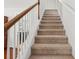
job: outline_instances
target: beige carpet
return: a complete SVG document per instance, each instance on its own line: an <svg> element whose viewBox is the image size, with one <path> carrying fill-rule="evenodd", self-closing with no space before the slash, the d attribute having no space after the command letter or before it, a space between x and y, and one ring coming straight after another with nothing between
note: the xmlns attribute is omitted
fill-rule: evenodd
<svg viewBox="0 0 79 59"><path fill-rule="evenodd" d="M39 27L39 29L36 37L35 38L35 43L32 47L32 49L31 53L32 53L29 59L74 59L72 55L72 49L70 45L68 43L68 38L65 33L65 30L60 17L58 14L57 10L47 10L45 11L40 24Z"/></svg>

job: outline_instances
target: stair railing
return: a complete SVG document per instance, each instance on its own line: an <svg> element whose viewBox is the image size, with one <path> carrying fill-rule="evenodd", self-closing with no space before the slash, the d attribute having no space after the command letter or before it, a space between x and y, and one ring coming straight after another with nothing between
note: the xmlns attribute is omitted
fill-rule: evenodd
<svg viewBox="0 0 79 59"><path fill-rule="evenodd" d="M27 38L30 34L30 29L33 30L33 29L29 27L33 27L36 26L35 22L39 20L37 19L40 18L39 15L39 10L38 12L39 8L39 2L38 2L36 3L25 10L16 16L12 19L6 23L5 22L4 29L6 31L8 31L8 36L7 49L7 59L23 59L23 57L27 48L26 49L27 43L26 45Z"/></svg>

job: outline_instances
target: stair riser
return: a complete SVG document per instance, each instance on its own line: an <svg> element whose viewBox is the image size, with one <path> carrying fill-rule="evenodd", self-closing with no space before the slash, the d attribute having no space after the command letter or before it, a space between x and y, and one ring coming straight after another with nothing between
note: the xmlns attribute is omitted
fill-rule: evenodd
<svg viewBox="0 0 79 59"><path fill-rule="evenodd" d="M42 19L48 20L47 19L49 20L50 18L51 20L60 19L60 17L44 17Z"/></svg>
<svg viewBox="0 0 79 59"><path fill-rule="evenodd" d="M58 15L45 15L42 17L61 17Z"/></svg>
<svg viewBox="0 0 79 59"><path fill-rule="evenodd" d="M43 20L40 22L61 22L61 20Z"/></svg>
<svg viewBox="0 0 79 59"><path fill-rule="evenodd" d="M58 15L45 15L41 18L45 17L44 18L50 17L48 18L54 18L52 17L59 18L61 17Z"/></svg>
<svg viewBox="0 0 79 59"><path fill-rule="evenodd" d="M44 15L49 16L49 15L52 16L59 16L58 13L55 13L51 14L46 12L45 14L44 12Z"/></svg>
<svg viewBox="0 0 79 59"><path fill-rule="evenodd" d="M52 14L46 13L42 16L60 16L56 13Z"/></svg>
<svg viewBox="0 0 79 59"><path fill-rule="evenodd" d="M39 37L41 38L36 37L35 42L35 43L46 44L57 44L55 43L59 44L57 43L62 44L68 43L68 39L66 38L53 38L47 37L49 38L45 37L47 38L43 37Z"/></svg>
<svg viewBox="0 0 79 59"><path fill-rule="evenodd" d="M42 21L62 21L59 19L42 19Z"/></svg>
<svg viewBox="0 0 79 59"><path fill-rule="evenodd" d="M65 35L65 32L63 31L38 31L38 35Z"/></svg>
<svg viewBox="0 0 79 59"><path fill-rule="evenodd" d="M57 13L51 14L46 12L42 15L45 16L43 15L49 16L47 15L54 16L59 16L59 14Z"/></svg>
<svg viewBox="0 0 79 59"><path fill-rule="evenodd" d="M57 49L53 48L55 49L32 49L32 54L36 54L45 55L49 55L47 54L52 55L70 55L71 53L71 49Z"/></svg>
<svg viewBox="0 0 79 59"><path fill-rule="evenodd" d="M63 26L41 26L38 28L43 29L63 29Z"/></svg>
<svg viewBox="0 0 79 59"><path fill-rule="evenodd" d="M32 59L76 59L71 55L33 55L29 58Z"/></svg>
<svg viewBox="0 0 79 59"><path fill-rule="evenodd" d="M62 24L62 22L41 22L41 24Z"/></svg>
<svg viewBox="0 0 79 59"><path fill-rule="evenodd" d="M54 24L50 23L52 24L48 23L42 23L44 24L40 24L39 27L42 26L47 26L51 27L50 26L55 27L59 26L58 27L60 26L63 27L63 25L61 24Z"/></svg>

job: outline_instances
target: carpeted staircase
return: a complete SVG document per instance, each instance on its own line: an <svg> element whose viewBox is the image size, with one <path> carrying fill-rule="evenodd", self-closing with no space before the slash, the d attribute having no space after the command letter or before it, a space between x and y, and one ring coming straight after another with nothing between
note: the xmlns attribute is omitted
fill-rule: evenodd
<svg viewBox="0 0 79 59"><path fill-rule="evenodd" d="M35 43L32 47L32 54L30 58L31 59L74 59L72 55L72 51L71 47L68 43L68 38L65 33L64 27L62 23L59 15L58 14L57 10L46 10L44 13L44 14L39 27L38 34L35 38Z"/></svg>

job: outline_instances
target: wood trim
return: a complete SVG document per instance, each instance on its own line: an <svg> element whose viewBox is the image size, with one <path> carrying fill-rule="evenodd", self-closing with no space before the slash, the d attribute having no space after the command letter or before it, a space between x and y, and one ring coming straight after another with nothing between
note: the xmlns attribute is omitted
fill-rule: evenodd
<svg viewBox="0 0 79 59"><path fill-rule="evenodd" d="M13 59L13 48L10 48L10 59ZM4 51L4 59L7 59L7 48L5 48Z"/></svg>
<svg viewBox="0 0 79 59"><path fill-rule="evenodd" d="M4 59L7 59L7 48L4 48Z"/></svg>
<svg viewBox="0 0 79 59"><path fill-rule="evenodd" d="M13 59L13 48L10 48L10 59Z"/></svg>
<svg viewBox="0 0 79 59"><path fill-rule="evenodd" d="M36 3L35 4L31 6L27 9L22 12L9 21L10 22L5 23L4 28L4 30L7 30L11 27L18 21L21 19L19 18L21 18L25 15L36 6L38 5L38 2Z"/></svg>
<svg viewBox="0 0 79 59"><path fill-rule="evenodd" d="M13 59L13 49L14 48L10 47L10 59ZM7 48L4 48L4 59L7 59ZM18 54L17 53L18 49L17 51L17 47L16 49L15 56L17 57Z"/></svg>

